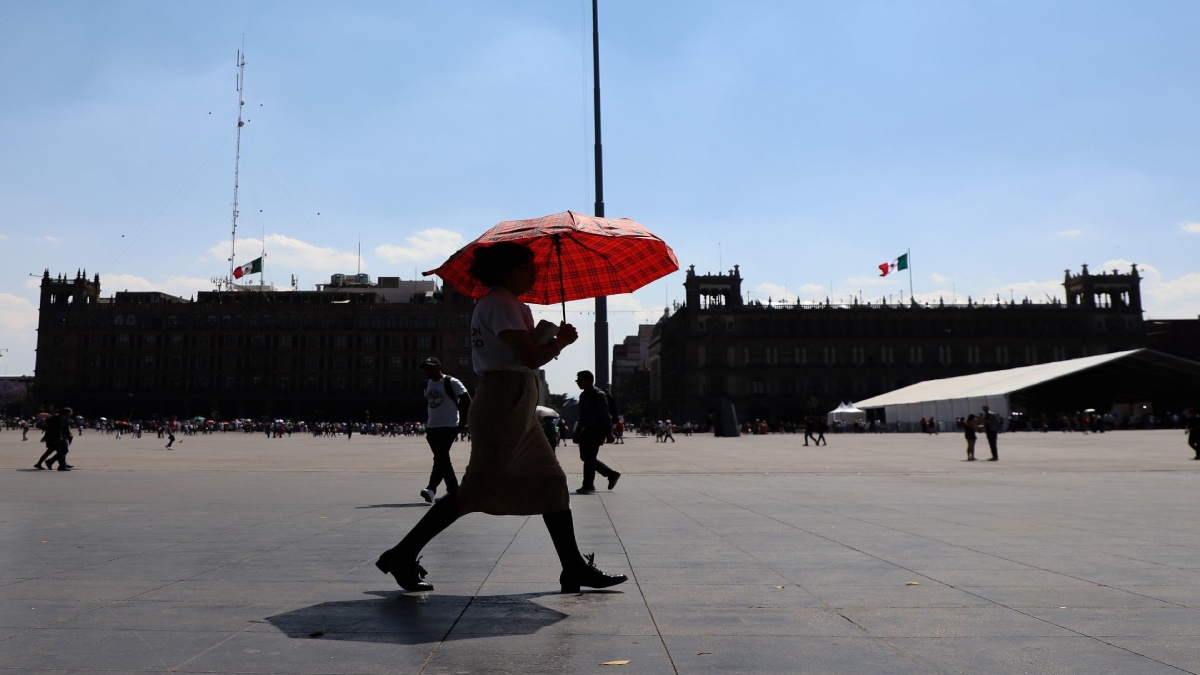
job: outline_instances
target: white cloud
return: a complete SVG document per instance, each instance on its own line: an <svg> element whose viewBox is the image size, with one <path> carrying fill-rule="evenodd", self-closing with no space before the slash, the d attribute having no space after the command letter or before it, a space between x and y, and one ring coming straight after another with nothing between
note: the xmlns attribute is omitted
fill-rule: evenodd
<svg viewBox="0 0 1200 675"><path fill-rule="evenodd" d="M63 240L59 237L51 236L47 235L38 239L44 242L54 244Z"/></svg>
<svg viewBox="0 0 1200 675"><path fill-rule="evenodd" d="M37 328L38 314L38 307L28 299L5 293L0 293L0 330L7 334L19 333L21 331L33 331Z"/></svg>
<svg viewBox="0 0 1200 675"><path fill-rule="evenodd" d="M0 241L6 240L9 238L8 235L0 233Z"/></svg>
<svg viewBox="0 0 1200 675"><path fill-rule="evenodd" d="M1179 225L1180 231L1187 234L1200 234L1200 222L1186 222Z"/></svg>
<svg viewBox="0 0 1200 675"><path fill-rule="evenodd" d="M1051 281L1045 281L1027 280L998 285L984 291L982 295L972 299L976 302L991 303L996 303L997 296L1004 303L1014 301L1019 303L1025 299L1035 303L1048 303L1052 298L1065 302L1065 292L1061 280Z"/></svg>
<svg viewBox="0 0 1200 675"><path fill-rule="evenodd" d="M330 272L344 272L366 267L365 263L361 264L356 253L338 250L331 247L321 247L283 235L274 234L266 236L266 256L265 265L275 270L306 270ZM264 248L262 241L254 239L239 240L239 249L245 253L239 256L239 262L247 262L257 257ZM227 259L227 242L221 242L211 247L207 252L214 257L221 260Z"/></svg>
<svg viewBox="0 0 1200 675"><path fill-rule="evenodd" d="M1174 279L1165 279L1160 270L1153 265L1139 264L1138 268L1142 278L1141 288L1142 302L1146 318L1161 319L1193 319L1200 315L1200 273L1189 273ZM1129 271L1132 262L1121 259L1105 261L1100 269L1108 270L1115 269L1125 272Z"/></svg>
<svg viewBox="0 0 1200 675"><path fill-rule="evenodd" d="M943 275L936 273L934 273L929 276L930 280L936 283L947 283L951 281L950 278Z"/></svg>
<svg viewBox="0 0 1200 675"><path fill-rule="evenodd" d="M1145 319L1168 319L1195 318L1200 315L1200 273L1188 273L1173 279L1166 278L1156 266L1145 264L1137 264L1142 280L1140 286ZM1060 279L1050 281L1024 281L996 285L973 297L974 302L995 302L997 295L1003 303L1013 299L1019 302L1025 298L1037 303L1048 302L1051 297L1065 302L1065 292ZM1132 262L1124 259L1112 259L1092 268L1092 274L1099 274L1114 271L1125 274L1131 270ZM929 293L918 297L926 298Z"/></svg>
<svg viewBox="0 0 1200 675"><path fill-rule="evenodd" d="M439 262L461 248L465 241L461 234L448 230L435 228L416 232L414 235L406 238L407 246L388 244L379 245L374 250L377 255L392 264L425 261Z"/></svg>
<svg viewBox="0 0 1200 675"><path fill-rule="evenodd" d="M100 277L101 285L101 296L106 297L112 297L115 293L124 291L135 292L160 292L190 300L199 291L208 291L215 290L214 285L210 279L193 277L177 276L169 277L163 280L152 280L141 276L129 274L105 274Z"/></svg>
<svg viewBox="0 0 1200 675"><path fill-rule="evenodd" d="M1069 229L1058 232L1058 236L1061 238L1076 238L1082 235L1084 230L1080 229Z"/></svg>
<svg viewBox="0 0 1200 675"><path fill-rule="evenodd" d="M769 301L773 304L791 304L797 301L798 298L794 288L790 290L785 286L768 282L764 282L755 287L750 294L750 300L760 302L765 304Z"/></svg>
<svg viewBox="0 0 1200 675"><path fill-rule="evenodd" d="M33 364L36 342L36 330L38 318L38 308L34 302L26 298L6 293L0 293L0 346L9 351L0 352L0 375L33 374Z"/></svg>

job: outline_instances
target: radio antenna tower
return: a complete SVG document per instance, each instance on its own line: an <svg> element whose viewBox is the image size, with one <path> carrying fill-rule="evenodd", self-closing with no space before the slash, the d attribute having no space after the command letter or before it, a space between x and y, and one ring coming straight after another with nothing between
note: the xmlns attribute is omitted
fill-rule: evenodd
<svg viewBox="0 0 1200 675"><path fill-rule="evenodd" d="M244 99L244 71L245 63L243 50L238 50L237 57L238 74L236 88L238 96L238 115L236 132L234 182L232 210L231 253L229 259L231 280L233 274L235 263L237 221L239 213L238 198L240 159L240 140L242 129L244 125L243 117Z"/></svg>

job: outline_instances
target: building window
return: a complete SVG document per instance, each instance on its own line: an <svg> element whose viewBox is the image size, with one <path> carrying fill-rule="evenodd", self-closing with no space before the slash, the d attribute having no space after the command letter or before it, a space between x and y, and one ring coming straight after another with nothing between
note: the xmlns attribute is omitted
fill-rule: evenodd
<svg viewBox="0 0 1200 675"><path fill-rule="evenodd" d="M343 335L334 336L334 345L333 345L335 349L346 349L348 346L348 340L347 336Z"/></svg>
<svg viewBox="0 0 1200 675"><path fill-rule="evenodd" d="M291 349L293 345L293 336L289 334L287 335L278 335L278 344L279 348L284 349Z"/></svg>
<svg viewBox="0 0 1200 675"><path fill-rule="evenodd" d="M404 370L404 358L400 356L389 356L389 369L393 371L400 371Z"/></svg>
<svg viewBox="0 0 1200 675"><path fill-rule="evenodd" d="M427 350L431 349L432 343L431 337L427 335L422 335L418 336L417 335L416 344L417 349L422 350Z"/></svg>
<svg viewBox="0 0 1200 675"><path fill-rule="evenodd" d="M750 383L750 394L760 395L765 393L764 381L759 380L752 380Z"/></svg>
<svg viewBox="0 0 1200 675"><path fill-rule="evenodd" d="M336 391L344 391L346 388L346 378L343 376L337 376L333 378L333 389Z"/></svg>
<svg viewBox="0 0 1200 675"><path fill-rule="evenodd" d="M361 357L360 370L367 371L373 371L375 368L375 357L367 355Z"/></svg>

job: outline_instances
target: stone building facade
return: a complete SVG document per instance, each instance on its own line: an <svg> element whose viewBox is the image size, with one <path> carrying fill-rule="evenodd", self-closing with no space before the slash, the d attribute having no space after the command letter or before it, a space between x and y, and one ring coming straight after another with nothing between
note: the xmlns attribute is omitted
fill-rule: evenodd
<svg viewBox="0 0 1200 675"><path fill-rule="evenodd" d="M652 340L663 414L679 421L703 422L715 414L722 399L731 400L740 420L797 421L810 414L822 414L842 401L858 400L925 380L1041 363L1146 346L1138 269L1091 274L1085 265L1079 274L1065 273L1066 302L995 301L960 304L869 303L801 305L775 305L743 301L740 271L736 266L726 274L698 275L692 267L685 276L686 302L657 324Z"/></svg>
<svg viewBox="0 0 1200 675"><path fill-rule="evenodd" d="M220 418L423 421L422 372L417 365L426 355L440 357L446 369L473 389L476 381L470 363L469 324L474 301L431 281L402 281L384 276L375 285L364 279L339 275L316 291L232 290L202 292L190 300L155 292L119 292L109 299L101 296L100 275L51 276L48 269L42 277L34 394L40 405L69 406L88 417L155 418L166 416Z"/></svg>

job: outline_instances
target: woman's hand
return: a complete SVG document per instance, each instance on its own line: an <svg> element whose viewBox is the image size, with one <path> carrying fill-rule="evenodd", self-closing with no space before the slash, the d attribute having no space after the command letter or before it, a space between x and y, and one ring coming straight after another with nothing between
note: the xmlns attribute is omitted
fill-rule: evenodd
<svg viewBox="0 0 1200 675"><path fill-rule="evenodd" d="M578 340L578 334L575 328L570 324L563 322L559 327L554 339L543 345L536 345L533 341L531 332L522 330L509 330L500 332L499 337L509 344L514 350L520 362L530 368L538 368L555 359L564 348Z"/></svg>
<svg viewBox="0 0 1200 675"><path fill-rule="evenodd" d="M578 333L574 326L565 322L561 322L554 340L560 348L564 348L578 340Z"/></svg>

